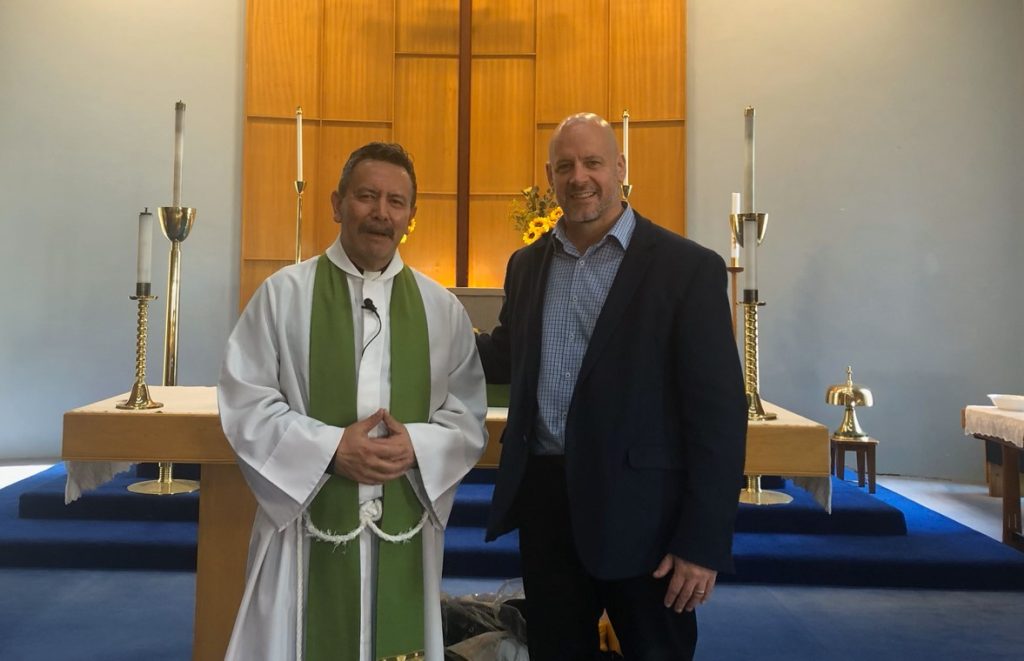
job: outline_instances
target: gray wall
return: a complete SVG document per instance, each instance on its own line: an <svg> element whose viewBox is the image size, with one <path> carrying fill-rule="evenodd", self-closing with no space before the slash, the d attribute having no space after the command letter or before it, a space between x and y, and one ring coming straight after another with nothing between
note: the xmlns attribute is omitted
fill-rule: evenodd
<svg viewBox="0 0 1024 661"><path fill-rule="evenodd" d="M865 429L882 439L878 468L885 472L981 480L981 449L959 431L958 410L966 403L982 403L987 392L1024 392L1024 360L1015 338L1024 320L1024 267L1017 254L1024 244L1018 192L1024 147L1024 20L1021 0L688 0L688 228L693 238L726 253L729 192L741 189L743 106L753 104L758 110L758 207L772 218L761 256L760 285L768 305L761 313L761 386L766 399L834 426L840 413L822 402L826 385L842 380L846 363L876 395L876 406L860 413ZM183 199L200 211L195 230L185 244L179 383L212 384L237 305L244 16L243 0L116 3L78 0L1 0L0 11L0 214L5 240L0 243L0 420L0 458L48 457L58 454L62 411L128 389L133 370L135 225L138 209L169 203L174 100L188 102ZM150 383L159 382L163 298L150 317L158 345L149 352ZM167 242L157 240L154 287L163 292ZM182 44L178 54L158 50L168 43Z"/></svg>
<svg viewBox="0 0 1024 661"><path fill-rule="evenodd" d="M688 16L688 226L691 237L727 253L729 192L741 190L744 106L757 109L757 207L771 216L760 255L759 284L766 305L760 316L762 397L835 427L841 411L823 403L826 386L844 380L846 364L853 364L855 380L872 388L876 405L859 413L862 426L880 439L879 471L981 481L982 459L979 442L962 437L958 413L964 404L986 403L987 392L1024 392L1024 354L1020 345L1024 318L1024 229L1020 194L1024 169L1024 23L1021 0L863 0L859 2L808 0L690 0Z"/></svg>
<svg viewBox="0 0 1024 661"><path fill-rule="evenodd" d="M236 315L240 216L241 138L244 58L244 0L194 0L119 2L96 0L1 0L0 9L0 173L0 315L0 458L54 457L59 454L62 411L128 390L134 377L135 304L127 297L134 292L138 211L171 203L174 102L186 101L183 203L199 210L192 236L184 243L178 383L207 385L215 381L224 342ZM161 295L150 315L149 383L160 383L168 243L158 231L154 241L154 290Z"/></svg>

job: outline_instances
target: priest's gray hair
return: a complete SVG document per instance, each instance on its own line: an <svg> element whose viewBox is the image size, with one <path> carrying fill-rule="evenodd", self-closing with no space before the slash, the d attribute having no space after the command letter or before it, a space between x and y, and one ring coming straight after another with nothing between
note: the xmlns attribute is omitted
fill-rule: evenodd
<svg viewBox="0 0 1024 661"><path fill-rule="evenodd" d="M343 197L347 192L354 169L359 163L369 160L387 162L401 167L406 170L411 180L412 186L412 198L409 206L416 206L417 182L411 155L399 143L371 142L357 149L351 154L343 167L338 186L338 194Z"/></svg>

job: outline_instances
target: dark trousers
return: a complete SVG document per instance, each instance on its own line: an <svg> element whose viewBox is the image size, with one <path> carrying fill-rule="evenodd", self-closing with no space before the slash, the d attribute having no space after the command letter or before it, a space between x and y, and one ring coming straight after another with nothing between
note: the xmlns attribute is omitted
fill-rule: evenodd
<svg viewBox="0 0 1024 661"><path fill-rule="evenodd" d="M692 659L697 639L695 612L678 614L663 605L669 578L655 579L649 574L621 580L605 581L590 576L580 561L572 534L563 457L531 456L517 501L520 517L520 551L524 575L529 652L531 661L592 661L599 653L598 621L603 611L607 611L626 661L686 661Z"/></svg>

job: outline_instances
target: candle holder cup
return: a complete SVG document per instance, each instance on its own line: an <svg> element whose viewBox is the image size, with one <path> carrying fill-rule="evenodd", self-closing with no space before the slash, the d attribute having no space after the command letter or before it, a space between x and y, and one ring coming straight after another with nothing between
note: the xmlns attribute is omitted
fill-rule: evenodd
<svg viewBox="0 0 1024 661"><path fill-rule="evenodd" d="M768 213L740 213L738 214L730 214L730 222L738 243L740 247L744 247L745 222L749 221L757 221L757 245L761 245L764 239L767 227L768 217Z"/></svg>

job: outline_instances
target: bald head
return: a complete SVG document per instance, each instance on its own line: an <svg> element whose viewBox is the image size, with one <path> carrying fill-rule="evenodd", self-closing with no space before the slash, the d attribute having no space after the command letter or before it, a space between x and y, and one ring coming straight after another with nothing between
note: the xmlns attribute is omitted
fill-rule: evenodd
<svg viewBox="0 0 1024 661"><path fill-rule="evenodd" d="M549 162L553 162L556 143L561 140L564 134L572 133L581 128L585 128L600 133L605 145L613 155L618 155L618 143L612 127L605 119L594 113L577 113L564 119L556 128L549 143Z"/></svg>

